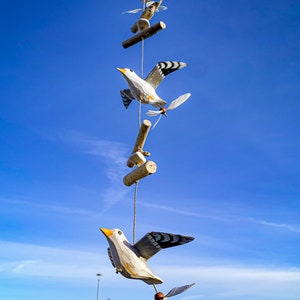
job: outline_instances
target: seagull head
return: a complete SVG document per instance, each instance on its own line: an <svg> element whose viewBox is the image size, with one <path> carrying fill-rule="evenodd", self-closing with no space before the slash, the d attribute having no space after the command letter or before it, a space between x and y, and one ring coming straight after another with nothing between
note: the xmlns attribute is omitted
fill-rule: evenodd
<svg viewBox="0 0 300 300"><path fill-rule="evenodd" d="M117 243L121 243L126 240L127 240L125 236L121 230L116 228L117 229L114 229L100 228L101 231L105 236L109 242Z"/></svg>
<svg viewBox="0 0 300 300"><path fill-rule="evenodd" d="M128 68L117 68L117 70L121 72L123 74L125 74L127 69Z"/></svg>
<svg viewBox="0 0 300 300"><path fill-rule="evenodd" d="M114 231L110 229L104 228L100 228L100 229L102 232L107 238L113 235L114 233Z"/></svg>
<svg viewBox="0 0 300 300"><path fill-rule="evenodd" d="M118 71L122 73L122 74L126 80L127 81L131 82L135 82L140 80L140 78L132 69L128 68L117 68Z"/></svg>

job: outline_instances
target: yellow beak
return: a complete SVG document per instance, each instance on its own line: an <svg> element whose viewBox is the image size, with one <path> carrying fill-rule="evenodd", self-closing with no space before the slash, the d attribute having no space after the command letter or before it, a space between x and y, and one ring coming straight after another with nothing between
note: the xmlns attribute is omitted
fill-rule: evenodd
<svg viewBox="0 0 300 300"><path fill-rule="evenodd" d="M109 229L104 228L100 228L100 229L105 236L108 237L113 235L113 231Z"/></svg>
<svg viewBox="0 0 300 300"><path fill-rule="evenodd" d="M127 69L117 68L117 70L121 72L123 74L125 74L126 70Z"/></svg>

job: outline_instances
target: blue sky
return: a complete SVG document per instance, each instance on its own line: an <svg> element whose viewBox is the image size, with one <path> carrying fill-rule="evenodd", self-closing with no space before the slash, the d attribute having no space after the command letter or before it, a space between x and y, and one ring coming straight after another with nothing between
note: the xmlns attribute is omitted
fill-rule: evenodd
<svg viewBox="0 0 300 300"><path fill-rule="evenodd" d="M149 133L144 149L151 152L150 159L157 163L157 173L140 181L137 202L137 239L149 231L162 231L195 236L195 240L187 245L162 251L149 261L150 268L165 281L159 288L164 293L173 287L193 282L197 284L176 299L296 300L300 293L300 160L300 124L299 120L300 72L300 1L235 0L185 1L164 0L168 10L155 15L151 22L165 21L167 28L145 42L144 74L148 73L158 61L175 60L186 62L187 67L168 76L156 90L168 102L189 91L192 95L188 101L161 120L157 127ZM132 241L133 203L134 187L124 187L122 179L130 170L126 165L138 131L138 102L133 102L127 111L122 105L119 90L128 87L116 67L129 67L141 73L141 43L125 50L120 43L131 36L130 28L139 15L121 15L124 11L142 6L140 1L79 1L5 1L1 1L0 94L0 298L8 300L17 299L93 299L96 295L97 280L96 273L101 272L100 299L153 299L154 289L140 281L129 280L115 273L106 254L107 242L98 227L121 228ZM146 105L142 107L142 119L149 118L144 114L150 107Z"/></svg>

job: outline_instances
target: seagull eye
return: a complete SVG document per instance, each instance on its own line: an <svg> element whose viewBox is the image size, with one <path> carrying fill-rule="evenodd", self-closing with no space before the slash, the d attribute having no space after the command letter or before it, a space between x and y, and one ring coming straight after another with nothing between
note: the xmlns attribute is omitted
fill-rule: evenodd
<svg viewBox="0 0 300 300"><path fill-rule="evenodd" d="M122 235L122 231L119 230L118 233L120 235Z"/></svg>
<svg viewBox="0 0 300 300"><path fill-rule="evenodd" d="M130 69L129 68L130 72L134 72L132 71L134 70Z"/></svg>

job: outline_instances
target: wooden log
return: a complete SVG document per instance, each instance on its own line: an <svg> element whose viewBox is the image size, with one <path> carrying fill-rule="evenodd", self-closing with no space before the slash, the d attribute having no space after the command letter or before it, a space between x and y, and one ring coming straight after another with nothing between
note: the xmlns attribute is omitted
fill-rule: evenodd
<svg viewBox="0 0 300 300"><path fill-rule="evenodd" d="M144 145L148 134L152 124L151 123L149 120L143 120L143 121L140 127L133 150L132 149L132 154L139 151L140 152L145 156L150 156L150 153L146 151L143 150ZM135 165L132 161L132 160L129 159L127 162L127 166L131 168Z"/></svg>
<svg viewBox="0 0 300 300"><path fill-rule="evenodd" d="M155 34L161 30L166 28L166 24L164 22L160 21L160 22L137 34L126 40L122 43L122 45L125 49L129 47L134 45L139 42L150 37Z"/></svg>
<svg viewBox="0 0 300 300"><path fill-rule="evenodd" d="M138 167L128 174L123 178L123 182L126 186L130 186L141 179L156 172L157 167L154 161L147 161L146 163Z"/></svg>
<svg viewBox="0 0 300 300"><path fill-rule="evenodd" d="M132 163L133 164L138 166L144 164L146 161L146 159L144 155L139 151L135 152L129 157L128 162Z"/></svg>

